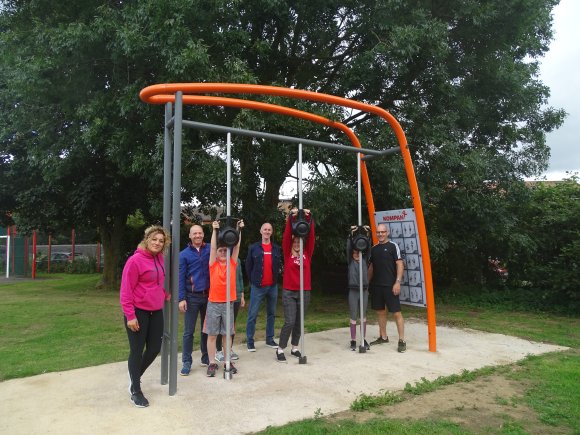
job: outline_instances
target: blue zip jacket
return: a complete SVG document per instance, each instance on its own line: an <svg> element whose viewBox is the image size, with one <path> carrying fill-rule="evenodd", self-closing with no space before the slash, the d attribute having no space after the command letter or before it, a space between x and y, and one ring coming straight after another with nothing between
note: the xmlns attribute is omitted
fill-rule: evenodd
<svg viewBox="0 0 580 435"><path fill-rule="evenodd" d="M209 290L209 267L210 245L204 242L198 251L189 243L187 247L179 253L179 301L185 300L186 295L186 291L200 292Z"/></svg>
<svg viewBox="0 0 580 435"><path fill-rule="evenodd" d="M261 287L263 275L264 253L261 241L253 243L249 246L248 253L245 263L248 278L251 284L257 287ZM272 272L274 283L275 285L277 283L281 262L281 250L279 246L271 242L272 246Z"/></svg>

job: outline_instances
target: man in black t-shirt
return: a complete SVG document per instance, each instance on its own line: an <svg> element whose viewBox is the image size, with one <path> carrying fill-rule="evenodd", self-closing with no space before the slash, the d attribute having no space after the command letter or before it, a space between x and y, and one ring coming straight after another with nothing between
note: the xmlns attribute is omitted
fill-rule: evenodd
<svg viewBox="0 0 580 435"><path fill-rule="evenodd" d="M404 267L399 246L388 239L389 233L388 225L382 223L377 226L377 234L379 243L371 248L370 261L368 273L371 292L371 307L377 312L380 336L370 345L376 345L389 342L386 330L387 319L386 310L392 313L396 324L399 337L398 346L398 352L406 352L406 344L404 336L404 321L401 311L399 296Z"/></svg>

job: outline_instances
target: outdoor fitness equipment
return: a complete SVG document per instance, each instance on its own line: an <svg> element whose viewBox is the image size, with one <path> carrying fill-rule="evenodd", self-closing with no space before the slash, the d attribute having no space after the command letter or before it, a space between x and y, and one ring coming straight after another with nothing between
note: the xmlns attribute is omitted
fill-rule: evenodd
<svg viewBox="0 0 580 435"><path fill-rule="evenodd" d="M364 311L363 286L363 265L366 265L365 251L369 248L368 238L359 234L358 234L353 241L352 246L359 250L359 297L360 319L360 335L359 353L366 353L364 329L363 319ZM361 189L361 153L357 153L357 192L358 230L364 229L362 225L362 212Z"/></svg>
<svg viewBox="0 0 580 435"><path fill-rule="evenodd" d="M231 303L231 280L230 271L231 267L230 262L231 254L230 249L238 243L239 239L239 235L237 231L231 227L232 216L230 216L231 212L231 134L227 133L227 150L226 165L227 169L226 174L227 182L226 219L226 227L218 233L218 240L220 235L228 247L226 261L226 294L227 298L226 309L226 333L222 338L222 348L227 351L224 352L225 362L224 379L231 380L233 375L231 368L231 337L230 333L231 321L230 311Z"/></svg>
<svg viewBox="0 0 580 435"><path fill-rule="evenodd" d="M436 328L435 309L429 249L420 196L406 137L399 123L390 113L380 107L332 95L303 90L271 86L230 83L174 83L151 85L141 90L140 97L144 102L151 104L165 104L164 155L164 203L163 222L166 227L171 226L172 236L178 237L180 229L181 169L182 147L182 126L220 132L230 132L240 135L321 147L349 152L364 153L360 167L372 234L373 243L377 243L374 203L365 162L371 159L400 152L403 159L405 171L416 216L418 234L421 247L424 276L425 280L429 351L436 352ZM351 142L352 146L234 128L183 120L183 104L243 108L290 116L317 123L343 132ZM362 148L358 138L350 128L343 124L315 114L287 107L246 99L201 95L200 94L218 94L269 95L335 105L378 116L389 124L398 142L398 146L382 150ZM177 289L169 284L178 282L178 266L176 260L179 256L179 244L173 244L169 259L171 274L166 277L166 288L172 288L173 296L170 304L166 303L165 310L170 312L170 318L166 319L161 361L161 384L167 384L168 346L170 351L169 395L175 395L177 380L177 340L178 318ZM173 154L171 144L171 129L173 133Z"/></svg>
<svg viewBox="0 0 580 435"><path fill-rule="evenodd" d="M298 163L297 167L299 200L299 209L298 218L301 218L303 221L300 226L296 225L296 233L304 235L299 235L300 245L300 249L299 253L300 257L300 318L301 340L301 355L299 358L299 364L307 364L307 358L305 354L304 314L304 276L303 263L304 257L303 253L304 241L304 237L308 236L310 229L310 225L304 218L304 214L302 198L303 189L302 176L302 144L299 142L298 149Z"/></svg>

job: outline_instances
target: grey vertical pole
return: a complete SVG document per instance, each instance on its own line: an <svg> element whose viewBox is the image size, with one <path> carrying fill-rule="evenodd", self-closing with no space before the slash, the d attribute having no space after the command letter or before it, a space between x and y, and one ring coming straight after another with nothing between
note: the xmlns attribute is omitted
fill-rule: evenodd
<svg viewBox="0 0 580 435"><path fill-rule="evenodd" d="M366 265L363 252L359 252L359 288L360 292L359 295L360 317L360 337L359 353L365 353L366 349L364 343L365 339L363 321L364 310L363 287L363 269ZM361 177L361 154L357 152L357 183L358 205L358 226L362 227L362 220Z"/></svg>
<svg viewBox="0 0 580 435"><path fill-rule="evenodd" d="M300 237L300 315L301 337L301 356L299 359L299 364L306 364L307 360L305 353L304 321L304 286L303 253L303 245L304 241L302 237ZM298 148L298 164L297 168L299 201L299 210L302 210L303 205L302 198L302 190L303 186L302 181L302 143L299 143Z"/></svg>
<svg viewBox="0 0 580 435"><path fill-rule="evenodd" d="M173 178L172 211L172 228L171 232L174 243L172 245L172 259L179 259L180 235L181 180L182 158L182 129L183 107L182 101L183 95L182 91L178 91L175 96L175 108L173 128L174 134L174 147ZM169 395L172 396L176 394L177 388L177 348L178 314L178 295L179 271L178 267L179 261L173 261L171 271L171 281L173 284L171 302L171 348L169 378Z"/></svg>
<svg viewBox="0 0 580 435"><path fill-rule="evenodd" d="M222 347L224 351L225 360L224 379L232 380L232 374L230 368L230 354L231 350L230 345L230 326L231 322L230 315L230 291L231 287L230 264L231 253L228 246L226 261L227 261L226 272L226 281L227 285L226 292L227 299L226 306L226 333L222 338ZM227 133L227 156L226 160L227 170L226 174L227 182L227 191L226 216L229 217L231 212L231 133Z"/></svg>
<svg viewBox="0 0 580 435"><path fill-rule="evenodd" d="M171 182L172 150L169 124L172 114L172 103L166 103L165 108L164 147L163 209L163 227L168 230L171 223ZM161 385L166 385L168 382L168 372L170 341L171 327L171 312L170 314L171 304L170 300L164 303L164 328L161 355ZM164 286L166 290L172 292L171 287L171 274L166 272L165 277ZM165 258L165 270L170 272L172 262L171 253L169 251ZM174 239L174 243L179 244L179 240Z"/></svg>

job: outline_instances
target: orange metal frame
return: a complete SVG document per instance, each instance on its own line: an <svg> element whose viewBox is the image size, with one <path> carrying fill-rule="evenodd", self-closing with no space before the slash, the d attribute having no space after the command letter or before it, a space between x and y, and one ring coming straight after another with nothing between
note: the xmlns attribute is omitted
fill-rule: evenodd
<svg viewBox="0 0 580 435"><path fill-rule="evenodd" d="M409 185L416 217L421 248L426 290L426 302L429 343L429 351L436 352L436 327L434 298L430 257L426 230L420 196L410 153L405 135L398 121L387 111L379 107L332 95L302 90L270 86L228 83L174 83L172 84L159 84L146 87L140 93L141 100L147 103L156 104L174 103L176 92L183 92L183 104L223 106L242 108L270 112L303 119L337 129L345 133L354 146L361 148L360 142L352 130L345 125L315 114L287 107L250 100L200 95L213 93L232 94L271 95L325 103L346 107L377 115L385 120L394 131L400 148ZM377 244L376 225L374 217L375 208L365 162L361 160L361 174L372 231L373 242Z"/></svg>

